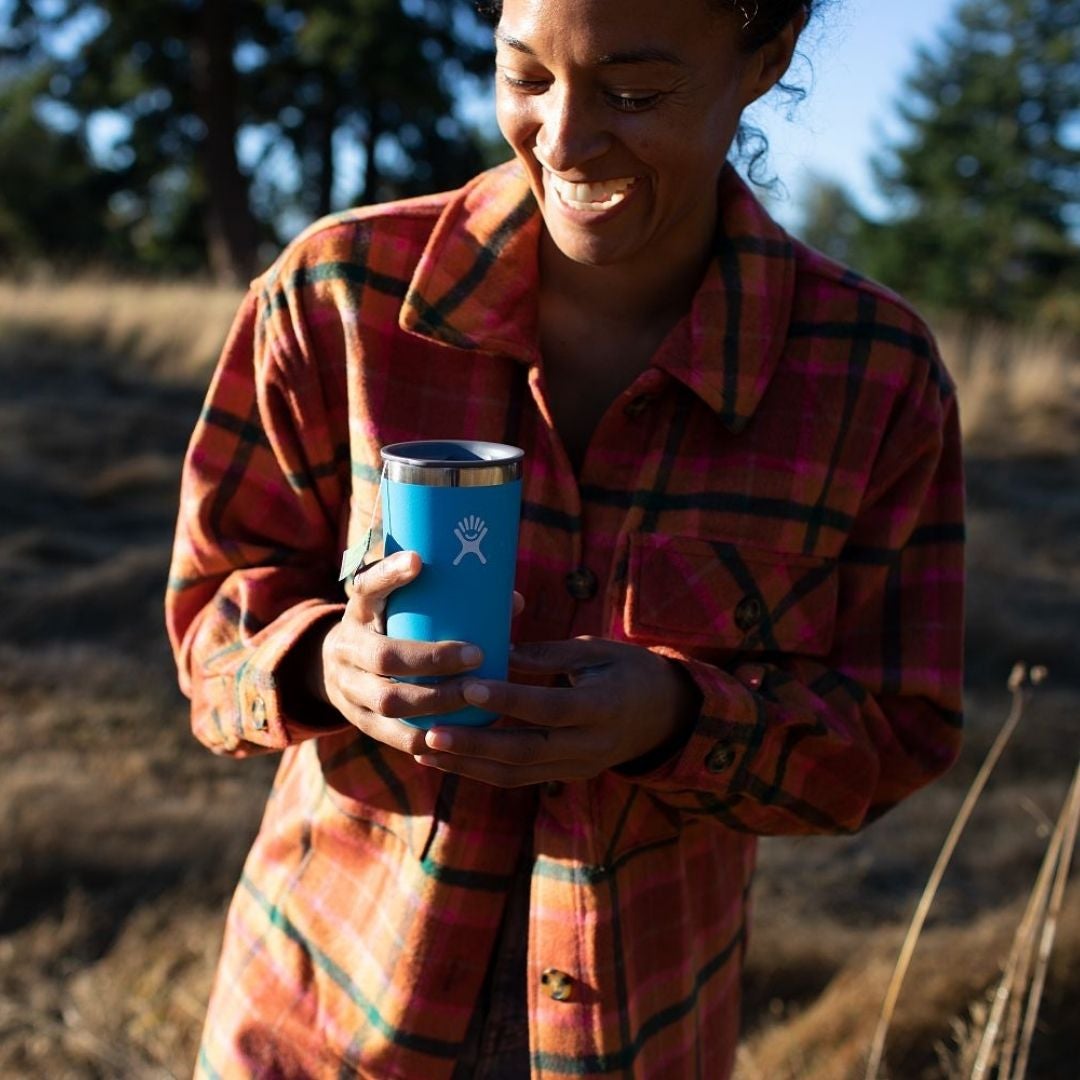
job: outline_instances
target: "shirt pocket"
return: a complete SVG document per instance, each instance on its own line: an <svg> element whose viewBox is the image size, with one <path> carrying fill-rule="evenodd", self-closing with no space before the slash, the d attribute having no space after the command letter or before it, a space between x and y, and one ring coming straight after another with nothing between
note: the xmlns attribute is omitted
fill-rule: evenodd
<svg viewBox="0 0 1080 1080"><path fill-rule="evenodd" d="M773 653L824 656L833 644L838 595L837 563L835 559L774 551L731 540L643 533L630 537L627 588L622 630L629 641L674 647L720 663L727 656L749 653Z"/></svg>

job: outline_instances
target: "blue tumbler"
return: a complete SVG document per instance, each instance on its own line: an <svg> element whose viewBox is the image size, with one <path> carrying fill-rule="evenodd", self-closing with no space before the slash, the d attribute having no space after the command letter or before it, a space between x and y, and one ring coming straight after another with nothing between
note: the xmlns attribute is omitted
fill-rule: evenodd
<svg viewBox="0 0 1080 1080"><path fill-rule="evenodd" d="M482 678L507 679L512 597L520 516L522 449L502 444L464 440L400 442L384 447L383 524L386 557L400 550L417 550L424 565L418 577L388 596L386 630L388 637L425 641L455 640L475 644L483 651L483 663L473 673ZM422 729L447 724L481 726L493 722L497 714L471 705L447 714L410 718L407 722Z"/></svg>

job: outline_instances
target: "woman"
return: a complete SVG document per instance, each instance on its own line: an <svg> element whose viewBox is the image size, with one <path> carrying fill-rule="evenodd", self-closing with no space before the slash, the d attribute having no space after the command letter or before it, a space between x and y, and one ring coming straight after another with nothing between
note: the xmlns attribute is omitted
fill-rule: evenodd
<svg viewBox="0 0 1080 1080"><path fill-rule="evenodd" d="M785 0L743 6L720 0L504 0L496 33L499 124L517 158L456 192L345 213L314 225L253 286L229 338L187 461L167 614L197 737L222 754L285 751L265 818L233 902L197 1069L206 1076L532 1077L724 1077L732 1070L756 834L853 831L947 768L958 750L961 695L961 477L955 399L926 328L902 301L789 239L724 162L743 110L784 74L811 5ZM417 555L403 551L356 576L344 604L334 579L340 553L366 529L377 498L380 445L429 436L510 442L526 450L514 683L469 679L478 658L467 643L411 644L379 633L386 596L421 572ZM455 710L467 700L503 714L494 728L414 730L399 718ZM439 687L394 682L394 675L450 675Z"/></svg>

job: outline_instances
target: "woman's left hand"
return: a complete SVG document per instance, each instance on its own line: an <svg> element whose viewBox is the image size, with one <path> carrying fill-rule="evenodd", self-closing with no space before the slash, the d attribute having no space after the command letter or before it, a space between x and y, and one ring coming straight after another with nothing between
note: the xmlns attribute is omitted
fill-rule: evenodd
<svg viewBox="0 0 1080 1080"><path fill-rule="evenodd" d="M429 752L415 756L419 763L502 787L515 787L555 780L587 779L678 740L695 722L701 699L693 681L676 663L639 646L582 636L568 641L520 645L511 652L511 668L525 675L564 675L570 686L542 687L490 680L472 680L464 687L465 700L508 718L495 727L442 726L427 732Z"/></svg>

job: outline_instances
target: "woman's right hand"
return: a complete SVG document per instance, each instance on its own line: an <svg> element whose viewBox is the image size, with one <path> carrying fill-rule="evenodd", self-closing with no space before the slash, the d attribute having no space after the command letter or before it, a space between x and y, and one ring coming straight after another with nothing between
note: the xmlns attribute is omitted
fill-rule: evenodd
<svg viewBox="0 0 1080 1080"><path fill-rule="evenodd" d="M338 710L347 721L374 739L411 755L425 752L424 731L401 722L403 718L450 712L468 705L462 694L463 678L448 678L434 686L394 681L396 677L462 676L478 667L483 657L478 647L462 642L419 642L385 637L385 608L388 595L417 577L423 566L416 552L398 552L364 570L355 580L355 586L342 619L331 626L318 648L313 650L307 675L310 689Z"/></svg>

